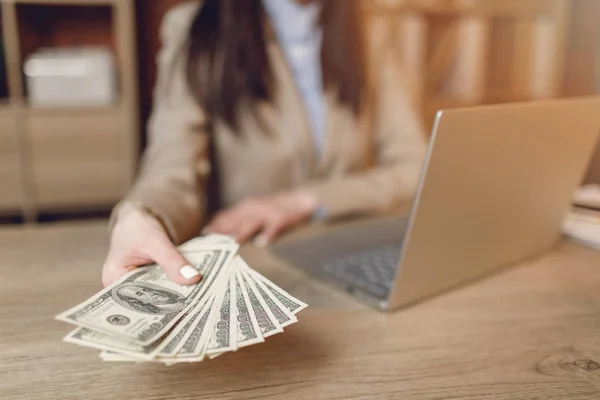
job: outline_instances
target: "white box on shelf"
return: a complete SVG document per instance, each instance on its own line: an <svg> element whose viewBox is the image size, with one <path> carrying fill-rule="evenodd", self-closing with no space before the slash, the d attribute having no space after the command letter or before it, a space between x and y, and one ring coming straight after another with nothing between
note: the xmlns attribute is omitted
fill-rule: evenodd
<svg viewBox="0 0 600 400"><path fill-rule="evenodd" d="M24 71L28 94L29 105L35 107L88 107L113 105L117 100L117 87L114 56L110 49L93 47L80 47L76 48L47 48L41 49L29 56L24 63Z"/></svg>

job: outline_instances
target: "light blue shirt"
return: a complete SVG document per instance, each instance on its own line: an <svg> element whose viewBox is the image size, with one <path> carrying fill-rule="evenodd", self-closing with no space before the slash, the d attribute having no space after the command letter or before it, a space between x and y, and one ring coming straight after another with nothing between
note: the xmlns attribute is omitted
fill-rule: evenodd
<svg viewBox="0 0 600 400"><path fill-rule="evenodd" d="M293 0L262 0L263 5L270 18L279 42L289 65L299 91L304 101L305 107L310 124L314 147L317 152L321 153L324 145L325 129L325 105L323 95L323 90L321 62L322 31L318 22L320 14L320 7L317 1L303 6Z"/></svg>

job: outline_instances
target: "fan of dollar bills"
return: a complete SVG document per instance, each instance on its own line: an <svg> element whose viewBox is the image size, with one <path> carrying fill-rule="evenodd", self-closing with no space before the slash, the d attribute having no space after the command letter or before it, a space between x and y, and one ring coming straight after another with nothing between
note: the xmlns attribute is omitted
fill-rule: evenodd
<svg viewBox="0 0 600 400"><path fill-rule="evenodd" d="M66 342L101 350L100 357L105 361L138 362L160 362L170 365L181 363L199 362L207 358L211 359L228 352L263 342L272 335L283 332L283 328L297 322L296 314L306 308L306 304L290 295L254 270L238 255L239 245L229 237L220 235L212 235L194 239L181 246L180 250L185 257L202 275L203 279L196 285L184 286L171 282L158 264L133 270L117 282L75 307L57 316L56 319L79 326L64 338Z"/></svg>

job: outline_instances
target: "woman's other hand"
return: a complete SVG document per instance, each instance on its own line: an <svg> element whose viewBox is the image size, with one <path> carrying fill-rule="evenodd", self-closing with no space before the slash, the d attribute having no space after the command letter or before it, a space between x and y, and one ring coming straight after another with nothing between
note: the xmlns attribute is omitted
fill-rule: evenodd
<svg viewBox="0 0 600 400"><path fill-rule="evenodd" d="M161 224L155 218L132 205L125 203L119 208L116 223L112 232L109 253L103 268L102 275L103 284L107 286L115 282L132 269L145 265L156 263L160 265L172 281L179 284L193 284L198 282L201 278L197 271L191 266L179 252L168 236Z"/></svg>
<svg viewBox="0 0 600 400"><path fill-rule="evenodd" d="M286 229L303 222L312 216L318 208L318 201L312 194L302 191L291 191L265 197L248 199L226 211L219 213L205 229L205 233L225 234L234 237L239 243L243 243L256 236L256 245L265 246L271 242Z"/></svg>

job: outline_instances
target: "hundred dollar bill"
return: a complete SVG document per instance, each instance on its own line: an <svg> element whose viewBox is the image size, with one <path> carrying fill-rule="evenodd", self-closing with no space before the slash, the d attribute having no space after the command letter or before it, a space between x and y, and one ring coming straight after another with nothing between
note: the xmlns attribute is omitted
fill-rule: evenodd
<svg viewBox="0 0 600 400"><path fill-rule="evenodd" d="M177 357L180 358L199 357L203 358L203 351L206 346L206 341L211 332L208 329L213 318L216 314L214 306L215 302L214 298L207 307L203 310L201 315L193 329L191 334L184 344L180 351L177 353Z"/></svg>
<svg viewBox="0 0 600 400"><path fill-rule="evenodd" d="M205 310L207 311L201 318L197 327L197 329L200 335L195 337L193 334L186 342L186 343L176 356L166 361L171 365L182 363L194 363L203 361L207 356L206 351L213 333L212 329L216 320L219 317L220 311L214 304L218 304L215 299L213 306L210 310ZM212 359L216 353L208 357ZM219 355L225 353L218 353Z"/></svg>
<svg viewBox="0 0 600 400"><path fill-rule="evenodd" d="M248 268L250 274L256 279L261 281L264 285L277 299L282 304L291 312L294 314L297 314L304 309L308 307L307 304L292 296L280 288L268 279L262 275L252 269Z"/></svg>
<svg viewBox="0 0 600 400"><path fill-rule="evenodd" d="M207 323L209 323L217 310L213 307L215 300L213 296L202 309L198 318L192 321L194 326L180 350L176 354L164 355L162 352L154 358L142 357L139 354L131 352L121 352L120 349L114 347L110 350L101 353L101 358L105 361L126 362L124 361L139 362L150 361L163 363L167 365L174 365L179 363L198 362L202 361L204 357L203 351L205 347L206 337L210 333L207 327ZM155 351L149 354L155 354Z"/></svg>
<svg viewBox="0 0 600 400"><path fill-rule="evenodd" d="M272 311L267 305L262 297L256 293L246 279L244 273L240 273L239 276L240 277L243 289L248 295L249 302L251 306L264 339L275 334L283 332L282 328L279 324Z"/></svg>
<svg viewBox="0 0 600 400"><path fill-rule="evenodd" d="M255 293L262 297L265 303L277 320L280 327L283 328L297 322L297 318L284 306L263 286L261 281L255 280L249 272L249 268L242 271L246 280Z"/></svg>
<svg viewBox="0 0 600 400"><path fill-rule="evenodd" d="M126 359L149 360L154 359L161 350L166 348L170 351L172 350L169 346L175 344L175 338L179 338L180 332L184 332L183 328L178 330L176 325L174 331L163 336L163 339L156 341L150 345L142 346L137 343L124 341L102 333L85 328L78 328L67 335L64 339L65 342L73 343L83 346L107 351L111 354L118 354ZM183 325L187 328L189 324L195 322L191 319L190 322Z"/></svg>
<svg viewBox="0 0 600 400"><path fill-rule="evenodd" d="M190 317L182 328L172 337L165 341L167 344L158 351L158 357L172 357L176 356L192 335L202 316L204 315L206 308L212 306L213 301L209 301L204 307L193 311L196 311L190 315Z"/></svg>
<svg viewBox="0 0 600 400"><path fill-rule="evenodd" d="M151 355L156 348L159 342L156 342L146 346L142 346L134 343L119 340L101 333L85 328L77 328L66 336L63 340L66 342L76 344L85 347L108 351L112 353L118 353L133 359L141 360L145 360L153 358Z"/></svg>
<svg viewBox="0 0 600 400"><path fill-rule="evenodd" d="M228 246L211 250L187 252L183 255L203 275L203 279L196 285L185 286L176 284L170 280L158 265L140 268L132 271L119 281L77 306L57 316L56 319L96 331L124 341L144 345L151 344L163 336L207 290L238 249Z"/></svg>
<svg viewBox="0 0 600 400"><path fill-rule="evenodd" d="M212 308L216 304L215 297L220 298L225 288L228 281L228 270L234 262L229 262L226 268L220 272L219 283L215 282L210 299L206 305L194 309L193 315L189 316L189 323L172 338L169 343L163 346L159 346L159 351L158 355L160 359L168 361L172 364L177 363L175 359L184 358L196 357L194 361L202 361L198 358L206 347L206 338L210 333L209 329L206 329L215 318L218 310ZM219 234L209 234L211 235L194 238L180 247L182 251L186 250L191 251L204 249L222 245L233 246L239 246L231 236Z"/></svg>
<svg viewBox="0 0 600 400"><path fill-rule="evenodd" d="M237 268L235 268L235 274L234 279L236 287L236 315L237 347L241 348L259 343L265 341L260 330L256 317L250 308L250 301L247 293L241 282L241 271ZM236 257L236 267L239 265L240 258Z"/></svg>
<svg viewBox="0 0 600 400"><path fill-rule="evenodd" d="M122 362L145 363L162 363L168 366L176 364L175 362L171 362L171 360L153 359L149 360L145 360L134 357L131 357L123 354L106 351L102 351L100 354L100 358L105 362Z"/></svg>
<svg viewBox="0 0 600 400"><path fill-rule="evenodd" d="M215 279L211 288L205 292L198 301L194 308L188 311L187 315L180 320L171 333L163 343L159 345L154 354L158 354L161 357L172 357L182 348L188 338L191 334L205 307L208 302L212 303L212 299L216 296L220 296L225 289L233 262L227 264L220 272L220 276Z"/></svg>
<svg viewBox="0 0 600 400"><path fill-rule="evenodd" d="M211 234L211 235L199 237L192 239L179 247L180 251L194 251L213 248L216 246L229 245L236 245L236 242L234 238L230 236L221 234Z"/></svg>
<svg viewBox="0 0 600 400"><path fill-rule="evenodd" d="M103 361L112 362L136 362L133 358L125 356L123 356L117 353L113 353L109 351L102 351L99 355L99 356Z"/></svg>
<svg viewBox="0 0 600 400"><path fill-rule="evenodd" d="M103 361L110 362L137 362L139 363L144 362L149 360L140 360L133 357L127 356L122 354L116 353L109 351L102 351L99 356Z"/></svg>
<svg viewBox="0 0 600 400"><path fill-rule="evenodd" d="M194 318L202 309L201 306L198 313L194 314L195 308L191 309L186 313L188 317L183 317L173 329L159 340L149 345L143 346L135 342L130 342L118 339L103 333L84 328L77 329L65 337L65 341L89 347L106 350L128 356L146 360L153 359L160 352L167 351L164 355L168 356L175 353L179 347L179 342L185 340L189 335L187 330L191 331L190 326ZM200 306L204 303L203 298L207 296L211 296L212 289L203 293L199 300ZM228 257L228 253L223 253L222 257ZM217 278L219 281L223 278ZM226 271L226 267L222 271Z"/></svg>
<svg viewBox="0 0 600 400"><path fill-rule="evenodd" d="M225 291L229 282L229 276L226 273L220 280L221 284L212 299L210 303L202 312L200 317L195 324L190 335L176 355L159 357L169 365L184 363L201 362L205 357L207 348L216 328L215 325L221 314L219 306L226 295Z"/></svg>
<svg viewBox="0 0 600 400"><path fill-rule="evenodd" d="M218 317L212 329L212 333L207 347L206 354L210 354L219 353L236 350L236 336L234 319L235 317L235 310L233 306L235 303L235 282L233 282L233 275L231 275L228 282L225 293L220 304Z"/></svg>
<svg viewBox="0 0 600 400"><path fill-rule="evenodd" d="M169 357L174 356L190 335L195 322L200 315L202 308L194 308L188 312L188 314L178 322L167 337L158 347L153 355L161 357Z"/></svg>

